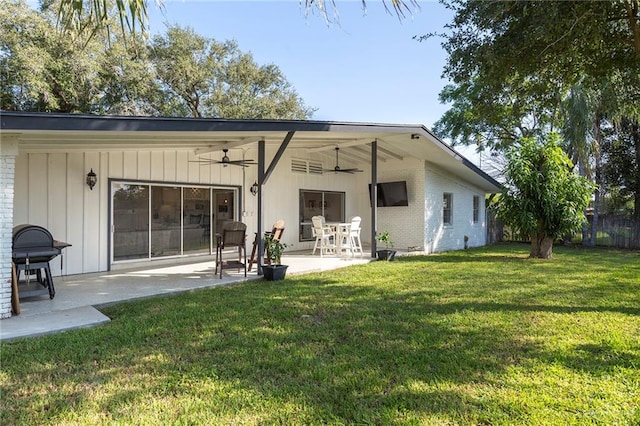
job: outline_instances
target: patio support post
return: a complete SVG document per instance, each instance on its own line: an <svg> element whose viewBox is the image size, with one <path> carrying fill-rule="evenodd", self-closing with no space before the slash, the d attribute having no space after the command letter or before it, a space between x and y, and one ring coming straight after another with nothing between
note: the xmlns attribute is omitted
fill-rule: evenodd
<svg viewBox="0 0 640 426"><path fill-rule="evenodd" d="M263 236L263 229L264 227L262 209L263 202L262 191L264 186L281 158L294 135L296 131L289 131L282 142L268 167L265 172L265 140L258 141L258 210L258 222L257 231L259 236ZM264 244L262 238L258 238L258 256L257 267L258 275L262 275L262 265L264 257Z"/></svg>
<svg viewBox="0 0 640 426"><path fill-rule="evenodd" d="M377 159L377 140L374 140L371 144L371 193L372 191L371 201L371 257L374 258L376 257L377 246L375 238L377 234Z"/></svg>
<svg viewBox="0 0 640 426"><path fill-rule="evenodd" d="M263 220L263 187L265 179L265 141L261 139L258 143L258 164L257 168L258 180L257 207L257 235L258 247L257 270L258 276L263 274L262 268L264 260L264 242L262 238L264 225Z"/></svg>
<svg viewBox="0 0 640 426"><path fill-rule="evenodd" d="M16 158L18 154L18 136L2 135L0 141L0 318L11 318L12 308L11 302L12 298L12 251L13 229L13 216L15 173L15 168Z"/></svg>

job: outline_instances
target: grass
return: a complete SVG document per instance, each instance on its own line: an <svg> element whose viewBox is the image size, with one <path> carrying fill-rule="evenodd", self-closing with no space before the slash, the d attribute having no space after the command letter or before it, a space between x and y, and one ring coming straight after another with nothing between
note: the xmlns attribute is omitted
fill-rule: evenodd
<svg viewBox="0 0 640 426"><path fill-rule="evenodd" d="M253 282L168 297L116 305L104 310L114 321L103 326L5 343L2 347L0 424L198 424L493 424L567 424L640 425L640 252L556 247L553 261L527 260L528 245L501 245L438 255L402 258L317 274L297 276L278 282Z"/></svg>

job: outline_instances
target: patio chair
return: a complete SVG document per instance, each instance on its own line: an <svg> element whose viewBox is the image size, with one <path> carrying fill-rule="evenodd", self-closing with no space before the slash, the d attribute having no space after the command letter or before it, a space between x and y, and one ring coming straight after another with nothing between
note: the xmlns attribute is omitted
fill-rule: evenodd
<svg viewBox="0 0 640 426"><path fill-rule="evenodd" d="M361 216L355 216L351 218L351 224L349 228L349 243L350 251L352 256L358 253L363 257L363 250L360 237L361 228L360 226L361 220Z"/></svg>
<svg viewBox="0 0 640 426"><path fill-rule="evenodd" d="M244 268L244 276L247 277L246 238L246 224L235 221L226 223L223 227L221 234L217 234L216 255L216 264L215 275L219 273L219 277L222 278L222 269L237 268L239 273L241 268ZM237 248L238 252L238 260L223 260L223 250Z"/></svg>
<svg viewBox="0 0 640 426"><path fill-rule="evenodd" d="M317 248L320 248L320 254L321 258L325 254L334 254L336 247L336 231L325 224L325 220L323 216L312 216L313 229L313 233L316 239L313 250L312 255L314 255Z"/></svg>
<svg viewBox="0 0 640 426"><path fill-rule="evenodd" d="M275 222L270 232L268 231L263 234L273 236L273 240L280 241L285 229L285 223L282 219ZM256 234L254 240L252 251L249 263L248 270L251 271L253 264L257 263L257 257L256 259L258 242L257 233ZM267 255L265 247L264 260L263 264L267 265L271 265L271 260Z"/></svg>

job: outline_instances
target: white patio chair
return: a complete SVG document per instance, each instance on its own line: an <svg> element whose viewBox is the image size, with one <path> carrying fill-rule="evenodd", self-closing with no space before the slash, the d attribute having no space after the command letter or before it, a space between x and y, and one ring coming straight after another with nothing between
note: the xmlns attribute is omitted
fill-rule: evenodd
<svg viewBox="0 0 640 426"><path fill-rule="evenodd" d="M320 248L320 254L321 258L325 254L334 254L336 246L336 232L331 227L326 225L323 216L312 216L313 232L316 239L313 250L312 255L314 255L317 248Z"/></svg>
<svg viewBox="0 0 640 426"><path fill-rule="evenodd" d="M352 255L351 244L350 231L351 223L341 223L336 226L336 240L337 238L336 249L340 256L344 254Z"/></svg>
<svg viewBox="0 0 640 426"><path fill-rule="evenodd" d="M350 251L352 256L358 253L363 257L363 250L360 237L361 228L360 226L361 220L361 216L355 216L351 218L351 224L349 228L349 245Z"/></svg>

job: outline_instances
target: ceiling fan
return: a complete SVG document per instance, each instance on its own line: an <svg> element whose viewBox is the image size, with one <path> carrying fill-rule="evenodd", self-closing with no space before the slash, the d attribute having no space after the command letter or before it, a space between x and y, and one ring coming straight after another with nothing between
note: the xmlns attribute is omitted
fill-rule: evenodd
<svg viewBox="0 0 640 426"><path fill-rule="evenodd" d="M196 162L202 165L221 164L225 167L229 165L235 166L246 167L257 164L253 159L230 160L227 154L229 150L225 148L222 150L224 154L221 160L217 160L201 159L190 162Z"/></svg>
<svg viewBox="0 0 640 426"><path fill-rule="evenodd" d="M325 169L322 171L329 172L336 172L348 173L352 174L358 172L362 172L364 171L356 168L349 168L343 169L339 167L338 155L339 151L339 147L337 146L335 147L336 157L336 164L334 168L332 169Z"/></svg>

